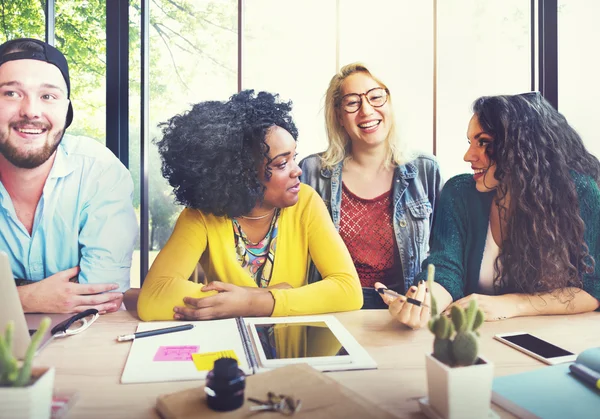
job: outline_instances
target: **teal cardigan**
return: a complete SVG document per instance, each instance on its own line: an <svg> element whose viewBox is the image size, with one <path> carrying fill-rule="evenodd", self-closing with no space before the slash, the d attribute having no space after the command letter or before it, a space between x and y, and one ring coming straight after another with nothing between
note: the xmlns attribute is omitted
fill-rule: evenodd
<svg viewBox="0 0 600 419"><path fill-rule="evenodd" d="M484 193L477 191L472 175L465 174L453 177L445 185L441 194L433 225L430 254L423 263L421 272L415 279L415 284L422 280L426 280L427 265L432 263L436 267L435 280L449 292L454 301L472 293L482 293L478 286L482 260L488 228L490 211L495 191ZM583 289L595 298L600 299L600 281L597 275L600 271L600 190L592 177L573 173L573 178L579 199L580 213L585 225L584 239L595 262L595 269L593 273L583 275Z"/></svg>

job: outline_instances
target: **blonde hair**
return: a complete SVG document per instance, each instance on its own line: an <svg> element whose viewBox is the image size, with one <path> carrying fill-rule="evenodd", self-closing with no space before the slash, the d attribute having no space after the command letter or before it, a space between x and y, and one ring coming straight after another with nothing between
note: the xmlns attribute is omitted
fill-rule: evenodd
<svg viewBox="0 0 600 419"><path fill-rule="evenodd" d="M328 141L328 147L321 157L323 166L331 169L341 162L344 162L351 157L351 143L348 134L338 119L338 112L341 96L342 84L347 77L353 74L361 72L365 73L384 88L388 90L388 102L390 105L391 124L389 133L386 139L387 150L384 166L389 167L393 165L403 165L408 159L408 154L399 140L399 136L396 127L392 104L392 98L386 85L369 71L365 64L357 62L343 66L338 73L333 76L328 87L325 98L325 125Z"/></svg>

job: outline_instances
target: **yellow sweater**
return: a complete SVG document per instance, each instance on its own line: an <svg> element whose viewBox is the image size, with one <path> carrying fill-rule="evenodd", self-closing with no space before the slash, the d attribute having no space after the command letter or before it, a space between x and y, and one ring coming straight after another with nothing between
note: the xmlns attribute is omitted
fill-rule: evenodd
<svg viewBox="0 0 600 419"><path fill-rule="evenodd" d="M322 200L311 187L302 183L297 204L281 210L278 225L277 247L270 286L286 282L294 289L271 289L275 304L272 316L306 315L360 309L362 305L362 292L358 276L350 255L334 226ZM216 280L246 287L258 286L237 260L232 221L226 217L218 217L187 208L181 213L171 237L160 252L145 279L138 301L138 314L142 320L173 320L174 306L184 306L183 298L187 296L197 298L215 295L215 291L201 292L202 285L187 281L199 260L209 282ZM324 280L307 285L307 273L311 257Z"/></svg>

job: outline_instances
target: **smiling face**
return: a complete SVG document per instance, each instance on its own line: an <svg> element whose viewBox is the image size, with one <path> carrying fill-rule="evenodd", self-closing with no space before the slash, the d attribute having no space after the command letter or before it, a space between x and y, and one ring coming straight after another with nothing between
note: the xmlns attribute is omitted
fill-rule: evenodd
<svg viewBox="0 0 600 419"><path fill-rule="evenodd" d="M477 115L473 115L469 123L467 135L469 143L469 147L464 156L464 160L470 164L474 173L473 177L476 183L476 187L479 192L488 192L494 189L499 185L499 181L494 176L496 168L495 162L490 157L492 150L494 140L492 136L484 131L479 122Z"/></svg>
<svg viewBox="0 0 600 419"><path fill-rule="evenodd" d="M367 146L372 147L384 144L390 132L392 118L391 111L391 105L389 98L385 104L379 107L373 107L367 100L364 95L362 95L360 108L355 113L347 113L342 105L337 108L338 118L339 122L345 130L354 146L362 147ZM358 72L346 77L341 86L341 97L352 94L364 94L375 88L380 88L385 87L378 84L367 72Z"/></svg>
<svg viewBox="0 0 600 419"><path fill-rule="evenodd" d="M260 169L259 176L260 180L266 188L262 207L266 209L277 208L283 208L295 205L298 200L298 195L300 188L299 176L301 175L302 171L295 160L296 156L296 142L290 133L281 127L275 126L268 130L266 138L266 143L270 147L268 155L271 160L268 166L270 173L270 177L266 180L264 166Z"/></svg>
<svg viewBox="0 0 600 419"><path fill-rule="evenodd" d="M64 130L69 102L66 83L59 69L53 65L42 61L25 59L6 62L0 66L0 152L8 162L17 167L24 168L35 168L47 161L53 154L61 141Z"/></svg>

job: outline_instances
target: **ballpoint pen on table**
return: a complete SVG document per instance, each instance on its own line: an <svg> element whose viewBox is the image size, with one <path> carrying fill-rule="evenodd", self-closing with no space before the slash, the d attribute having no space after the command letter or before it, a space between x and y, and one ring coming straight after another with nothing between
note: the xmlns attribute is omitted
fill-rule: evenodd
<svg viewBox="0 0 600 419"><path fill-rule="evenodd" d="M194 328L194 325L190 324L186 324L182 325L159 329L137 332L133 334L125 335L121 335L117 337L117 341L126 341L133 340L139 338L153 336L168 333L170 333L187 330Z"/></svg>
<svg viewBox="0 0 600 419"><path fill-rule="evenodd" d="M387 288L381 288L383 287L379 288L376 288L376 291L381 294L385 294L395 298L400 298L409 303L420 307L424 307L429 308L429 305L428 305L423 302L416 299L399 294L394 291Z"/></svg>

